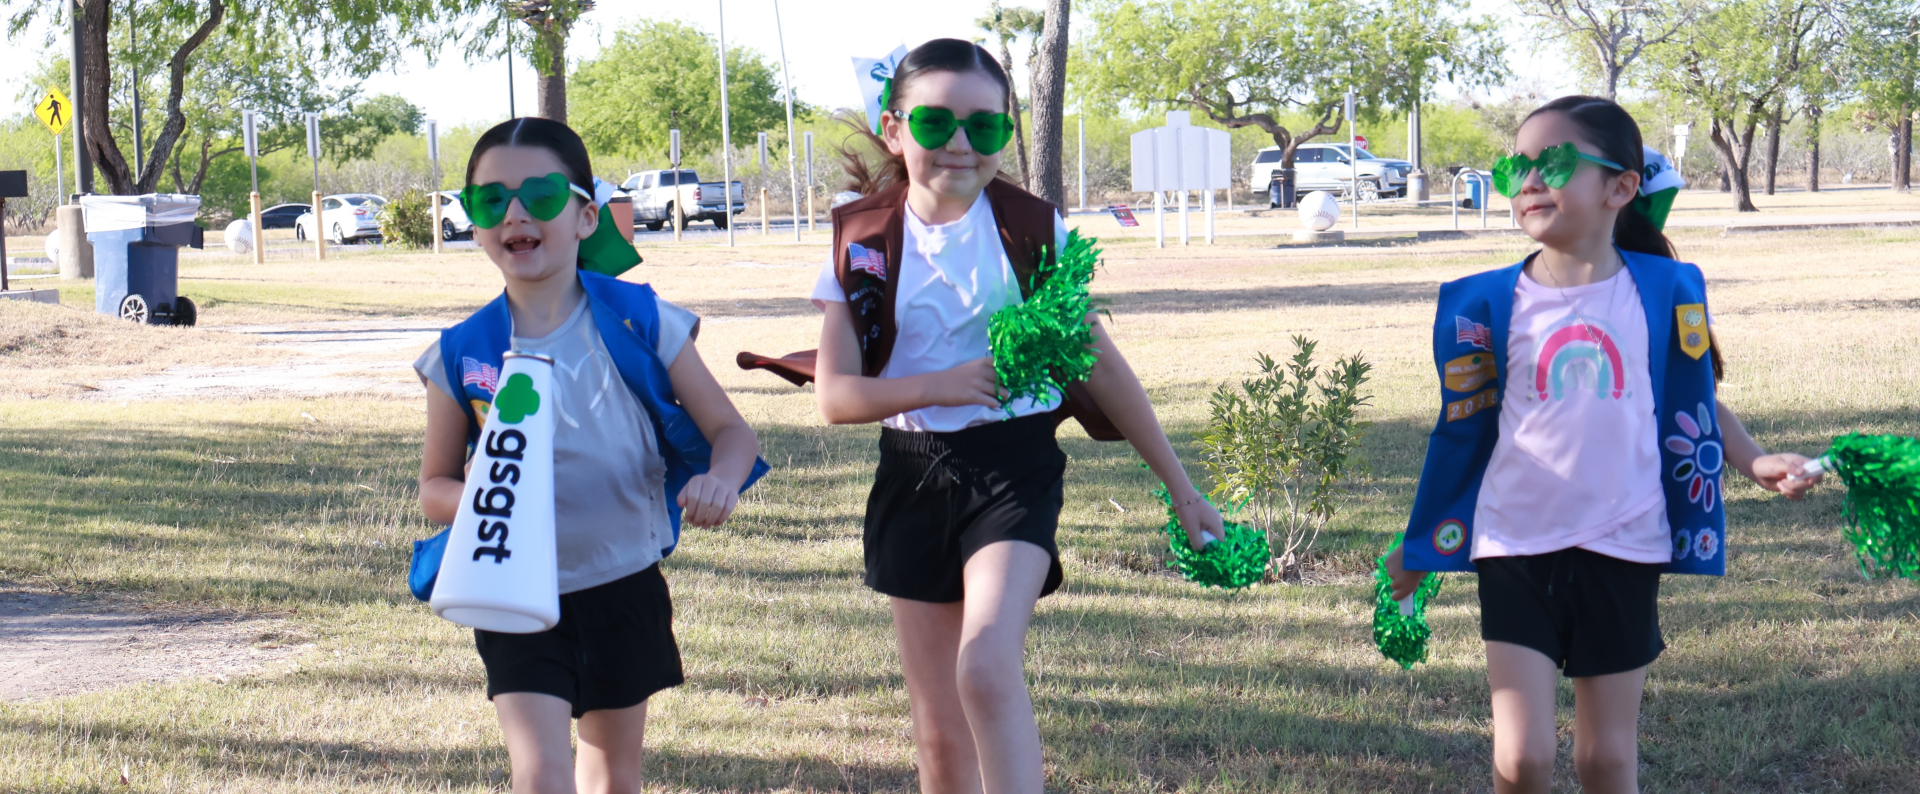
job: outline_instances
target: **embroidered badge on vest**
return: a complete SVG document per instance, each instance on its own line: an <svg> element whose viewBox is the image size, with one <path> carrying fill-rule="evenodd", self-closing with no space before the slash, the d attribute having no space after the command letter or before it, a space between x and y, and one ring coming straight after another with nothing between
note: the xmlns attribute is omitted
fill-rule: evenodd
<svg viewBox="0 0 1920 794"><path fill-rule="evenodd" d="M1469 417L1480 411L1498 404L1500 391L1498 387L1487 389L1462 400L1448 402L1445 407L1446 411L1446 421L1451 422Z"/></svg>
<svg viewBox="0 0 1920 794"><path fill-rule="evenodd" d="M1695 303L1676 305L1675 310L1678 326L1679 340L1683 351L1696 360L1701 358L1711 348L1711 339L1707 324L1704 304Z"/></svg>
<svg viewBox="0 0 1920 794"><path fill-rule="evenodd" d="M1444 367L1444 383L1448 390L1464 393L1471 392L1483 385L1492 381L1497 377L1496 365L1492 356L1488 354L1473 354L1448 361Z"/></svg>
<svg viewBox="0 0 1920 794"><path fill-rule="evenodd" d="M1724 463L1724 449L1713 432L1713 416L1708 407L1703 403L1696 405L1696 415L1683 410L1675 412L1673 418L1681 433L1668 436L1663 442L1667 450L1680 458L1671 471L1671 477L1677 483L1685 485L1689 501L1700 505L1711 514L1718 499Z"/></svg>
<svg viewBox="0 0 1920 794"><path fill-rule="evenodd" d="M886 258L884 252L875 250L869 249L857 243L849 243L848 250L851 270L866 273L884 280L886 276Z"/></svg>
<svg viewBox="0 0 1920 794"><path fill-rule="evenodd" d="M1433 534L1432 542L1436 551L1443 555L1451 555L1456 553L1463 547L1466 536L1466 530L1463 523L1454 519L1448 519L1437 526Z"/></svg>
<svg viewBox="0 0 1920 794"><path fill-rule="evenodd" d="M1456 341L1484 350L1491 350L1491 332L1488 326L1475 322L1463 316L1456 315Z"/></svg>

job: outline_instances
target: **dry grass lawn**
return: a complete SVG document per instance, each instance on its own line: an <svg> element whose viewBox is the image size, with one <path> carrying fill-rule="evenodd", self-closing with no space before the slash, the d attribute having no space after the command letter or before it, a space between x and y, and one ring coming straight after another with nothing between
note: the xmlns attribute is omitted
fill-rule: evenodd
<svg viewBox="0 0 1920 794"><path fill-rule="evenodd" d="M1113 299L1114 330L1191 463L1209 389L1250 372L1256 351L1284 352L1293 333L1318 338L1327 357L1360 352L1376 365L1367 452L1377 477L1319 544L1315 584L1208 593L1167 575L1150 481L1127 449L1064 433L1071 462L1061 536L1069 583L1037 612L1027 666L1046 747L1049 790L1100 792L1483 791L1488 788L1488 699L1473 577L1450 577L1436 606L1434 660L1407 673L1380 658L1370 642L1370 562L1404 521L1438 396L1425 349L1436 284L1521 257L1523 239L1489 239L1292 252L1236 243L1158 251L1142 240L1110 240L1096 292ZM361 397L107 404L59 397L23 400L17 388L0 408L0 587L92 593L136 603L283 616L317 645L289 666L233 680L147 685L0 706L0 790L30 792L301 792L504 791L506 762L469 635L408 598L403 579L411 541L431 533L414 503L422 400ZM730 364L737 350L777 353L814 346L819 316L806 302L824 245L652 248L634 276L706 317L699 348L754 425L775 468L725 530L692 533L667 565L690 682L657 698L648 737L650 791L913 791L915 784L906 704L884 600L860 586L859 519L875 459L873 427L823 428L807 392ZM1726 578L1667 577L1661 610L1669 651L1653 666L1641 724L1642 780L1647 791L1912 791L1920 764L1920 594L1912 582L1863 581L1838 531L1835 491L1792 505L1730 480L1731 566ZM1702 264L1731 373L1723 393L1767 447L1812 453L1845 431L1920 433L1920 230L1718 236L1704 231L1677 234L1684 257ZM477 252L443 256L358 254L315 262L193 262L182 269L207 327L301 319L459 316L498 291L498 278ZM9 329L46 319L0 311L0 366L16 383L115 365L120 336L54 355L50 341ZM133 358L196 355L225 335L177 331ZM1571 689L1563 686L1562 749L1570 747ZM1578 789L1563 753L1558 788Z"/></svg>

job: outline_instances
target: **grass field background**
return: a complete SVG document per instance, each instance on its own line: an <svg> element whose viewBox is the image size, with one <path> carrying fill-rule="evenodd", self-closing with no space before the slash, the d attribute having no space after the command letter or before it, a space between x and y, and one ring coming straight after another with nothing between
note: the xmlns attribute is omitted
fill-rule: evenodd
<svg viewBox="0 0 1920 794"><path fill-rule="evenodd" d="M127 608L274 614L295 628L260 642L311 644L290 662L237 680L146 685L0 707L0 791L368 792L505 790L507 765L469 633L434 617L405 593L410 542L432 533L414 502L424 399L362 396L114 403L86 398L85 383L131 367L273 362L238 334L97 324L62 309L0 304L0 369L55 396L0 398L0 587L76 593ZM1029 640L1028 671L1044 740L1049 790L1101 792L1475 791L1488 789L1489 713L1473 576L1449 576L1436 605L1433 661L1404 673L1371 647L1371 561L1402 526L1438 401L1426 347L1437 283L1520 258L1524 237L1320 250L1271 250L1256 239L1158 251L1142 239L1111 240L1095 292L1112 300L1112 330L1148 387L1177 446L1195 474L1207 392L1252 372L1255 352L1285 353L1293 333L1319 339L1324 359L1359 352L1375 365L1366 453L1376 475L1315 548L1309 585L1265 585L1236 595L1198 589L1164 573L1163 516L1131 451L1062 428L1070 465L1060 534L1068 585L1040 605ZM906 702L884 599L860 586L859 523L875 457L873 427L822 427L809 392L731 365L735 352L783 353L814 346L820 315L806 302L825 246L647 248L648 263L630 274L705 317L698 347L756 429L774 469L725 529L691 532L667 564L689 684L656 697L648 738L650 791L910 791L916 788ZM1912 582L1864 581L1838 532L1835 488L1793 505L1729 478L1730 575L1665 578L1661 613L1669 650L1652 668L1641 721L1642 781L1647 791L1910 791L1920 770L1920 593ZM1701 264L1730 373L1722 393L1766 447L1810 453L1847 431L1920 433L1920 231L1881 230L1730 236L1680 231L1682 255ZM351 254L324 262L196 260L183 265L182 292L202 300L205 326L340 319L457 319L499 290L498 275L477 251L445 255ZM64 322L87 344L54 344L44 330ZM1562 747L1570 746L1571 688L1563 685ZM61 284L68 304L92 305L83 284ZM1577 790L1564 753L1559 787Z"/></svg>

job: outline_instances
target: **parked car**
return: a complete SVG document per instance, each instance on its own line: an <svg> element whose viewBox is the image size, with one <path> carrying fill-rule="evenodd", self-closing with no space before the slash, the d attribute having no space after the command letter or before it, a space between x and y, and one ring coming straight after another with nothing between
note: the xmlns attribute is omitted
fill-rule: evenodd
<svg viewBox="0 0 1920 794"><path fill-rule="evenodd" d="M273 206L262 211L261 224L263 229L294 228L297 218L301 215L311 211L310 205L302 203L291 203Z"/></svg>
<svg viewBox="0 0 1920 794"><path fill-rule="evenodd" d="M1298 196L1318 189L1345 195L1354 179L1353 166L1348 159L1349 143L1310 143L1300 145L1295 152L1295 183ZM1358 191L1362 200L1405 195L1407 178L1413 164L1404 160L1377 157L1362 148L1358 153ZM1251 167L1251 185L1267 186L1280 166L1283 151L1278 147L1268 147L1259 151Z"/></svg>
<svg viewBox="0 0 1920 794"><path fill-rule="evenodd" d="M436 194L441 204L441 227L440 232L443 240L471 239L474 227L459 199L459 191L442 191Z"/></svg>
<svg viewBox="0 0 1920 794"><path fill-rule="evenodd" d="M675 205L679 206L687 221L709 220L718 228L725 229L732 215L742 213L745 208L743 183L700 182L698 174L691 169L639 171L631 175L620 187L632 197L635 225L644 224L648 230L657 231L672 221Z"/></svg>
<svg viewBox="0 0 1920 794"><path fill-rule="evenodd" d="M322 199L321 208L325 223L328 242L343 244L381 237L377 215L387 202L384 198L373 194L357 193L327 196ZM310 212L298 216L295 223L296 237L300 240L308 240L320 232L315 227L315 216Z"/></svg>

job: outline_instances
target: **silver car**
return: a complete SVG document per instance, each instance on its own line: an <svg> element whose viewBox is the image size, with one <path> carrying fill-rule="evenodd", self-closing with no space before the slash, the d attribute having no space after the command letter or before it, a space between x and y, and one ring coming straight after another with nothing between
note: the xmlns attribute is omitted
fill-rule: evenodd
<svg viewBox="0 0 1920 794"><path fill-rule="evenodd" d="M1295 151L1295 181L1297 194L1303 195L1321 189L1345 196L1354 178L1354 165L1347 159L1350 148L1348 143L1310 143L1301 145ZM1358 165L1359 195L1362 201L1405 195L1407 178L1413 164L1404 160L1378 157L1360 148ZM1257 154L1250 173L1251 185L1264 189L1280 166L1282 151L1279 147L1266 147Z"/></svg>

